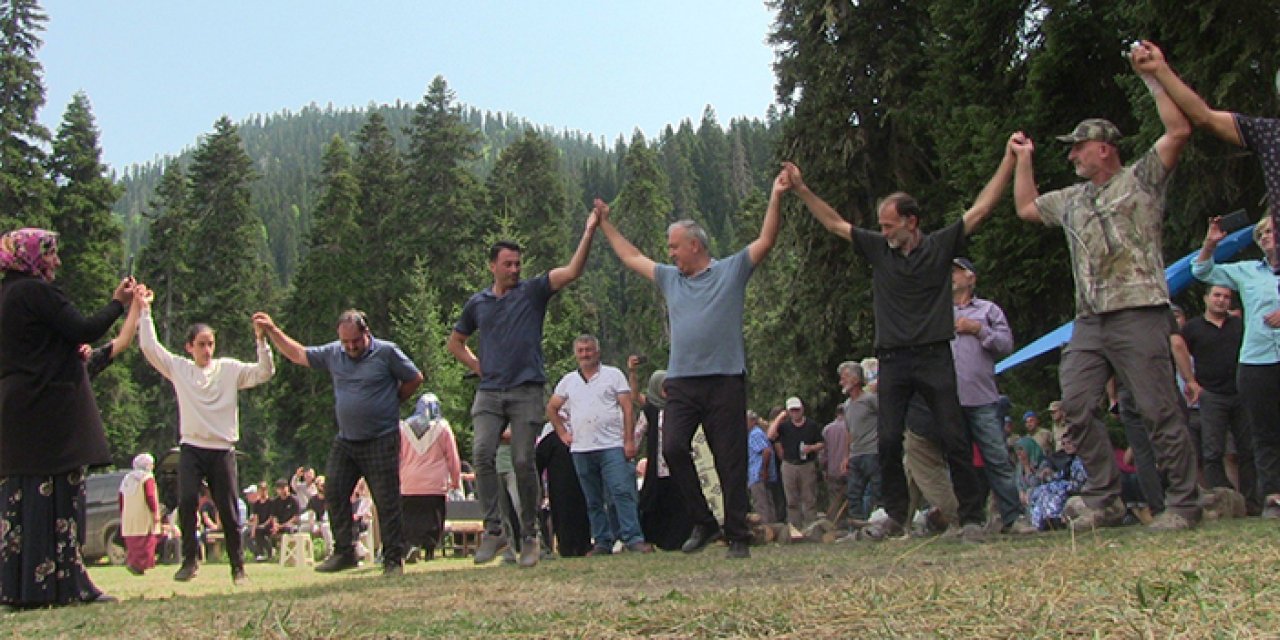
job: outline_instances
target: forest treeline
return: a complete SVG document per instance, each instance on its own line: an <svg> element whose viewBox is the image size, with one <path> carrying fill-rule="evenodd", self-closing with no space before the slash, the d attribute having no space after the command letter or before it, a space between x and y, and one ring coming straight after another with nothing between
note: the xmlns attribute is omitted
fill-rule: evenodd
<svg viewBox="0 0 1280 640"><path fill-rule="evenodd" d="M772 0L777 106L764 118L718 122L714 109L657 133L606 141L464 106L439 76L429 83L420 102L353 109L311 108L234 122L224 117L189 151L114 176L103 165L88 95L75 96L56 133L42 129L35 116L45 104L37 50L45 18L34 0L4 0L0 108L0 224L47 225L63 233L61 284L84 311L101 305L132 254L138 278L158 290L155 318L164 344L179 351L187 323L202 321L217 327L219 354L252 357L251 312L268 309L286 331L308 345L333 340L336 313L351 306L368 311L373 332L400 343L423 370L467 449L472 384L443 346L465 297L489 284L484 249L496 239L513 239L525 246L525 274L533 276L567 261L594 197L610 201L619 228L650 256L664 259L666 224L691 217L709 228L715 255L728 255L755 237L778 161L795 160L813 188L859 226L873 226L875 199L898 189L918 196L930 230L957 218L989 177L1011 132L1023 129L1037 141L1037 178L1043 190L1076 180L1054 137L1087 116L1109 117L1127 135L1121 149L1129 159L1145 150L1162 132L1151 98L1119 54L1134 36L1156 40L1185 78L1215 105L1274 116L1279 7L1259 0L1196 3L993 0L862 1ZM873 353L868 268L789 198L779 244L749 285L746 327L751 405L761 411L797 394L823 419L838 401L835 365ZM583 332L600 336L606 362L621 364L628 353L645 353L653 367L667 356L665 311L654 287L624 269L598 237L583 278L557 296L548 314L544 346L551 380L572 369L571 338ZM972 240L970 253L980 272L979 293L1005 308L1020 346L1072 317L1071 279L1062 232L1020 222L1007 198ZM242 394L243 472L248 478L278 475L302 463L321 464L334 430L329 378L278 359L278 376L271 384ZM1262 177L1248 155L1198 132L1173 180L1162 247L1170 260L1197 247L1208 216L1243 207L1256 219L1264 211ZM94 383L114 451L121 462L140 449L163 450L175 444L176 407L168 386L133 351ZM1056 395L1056 358L1048 355L1003 376L1002 385L1018 407L1040 409ZM1196 289L1182 301L1199 306Z"/></svg>

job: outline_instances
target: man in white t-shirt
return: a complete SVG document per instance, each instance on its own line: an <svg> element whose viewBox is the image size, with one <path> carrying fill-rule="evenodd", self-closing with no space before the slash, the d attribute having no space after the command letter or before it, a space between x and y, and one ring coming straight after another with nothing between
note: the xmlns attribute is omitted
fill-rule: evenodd
<svg viewBox="0 0 1280 640"><path fill-rule="evenodd" d="M557 434L570 448L579 480L586 500L593 541L592 555L608 555L619 539L628 551L648 553L654 550L644 539L639 520L634 467L630 461L637 453L637 444L634 437L634 419L630 388L627 378L618 368L601 365L598 339L589 335L581 335L574 342L574 350L579 369L566 375L559 381L547 406L547 415ZM617 517L618 531L614 531L606 510L605 504L613 504ZM568 431L562 411L572 420L573 432Z"/></svg>

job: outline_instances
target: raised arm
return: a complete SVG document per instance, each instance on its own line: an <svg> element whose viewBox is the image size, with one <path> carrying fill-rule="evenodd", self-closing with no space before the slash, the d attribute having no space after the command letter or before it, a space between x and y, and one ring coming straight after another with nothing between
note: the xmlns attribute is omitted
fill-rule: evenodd
<svg viewBox="0 0 1280 640"><path fill-rule="evenodd" d="M847 221L833 208L809 189L803 180L801 172L798 166L790 162L783 162L783 171L786 175L792 191L797 194L814 217L830 232L847 240L852 240L852 224ZM775 179L775 191L778 183Z"/></svg>
<svg viewBox="0 0 1280 640"><path fill-rule="evenodd" d="M127 314L118 334L111 342L112 349L110 356L113 360L126 350L131 343L137 331L138 324L142 309L142 299L147 293L147 288L140 284L135 286L135 293Z"/></svg>
<svg viewBox="0 0 1280 640"><path fill-rule="evenodd" d="M172 363L178 358L159 342L151 313L151 304L154 298L154 291L147 289L143 289L138 296L139 314L139 324L138 333L139 345L145 359L163 376L167 378L171 377Z"/></svg>
<svg viewBox="0 0 1280 640"><path fill-rule="evenodd" d="M1160 119L1165 128L1165 132L1156 142L1154 146L1166 169L1172 170L1176 166L1182 150L1190 138L1192 131L1191 124L1187 117L1164 89L1161 84L1143 70L1150 65L1146 64L1156 55L1149 43L1144 43L1133 49L1130 54L1130 61L1134 69L1146 83L1155 100Z"/></svg>
<svg viewBox="0 0 1280 640"><path fill-rule="evenodd" d="M1035 200L1040 196L1035 181L1033 165L1034 144L1030 137L1019 131L1012 134L1007 146L1014 154L1016 158L1014 176L1014 193L1015 207L1018 217L1029 222L1044 223Z"/></svg>
<svg viewBox="0 0 1280 640"><path fill-rule="evenodd" d="M584 231L577 248L569 263L563 266L553 269L549 273L549 279L552 290L557 291L568 285L581 276L585 268L595 230L598 224L598 218L597 211L603 203L597 198L596 203L596 209L588 216Z"/></svg>
<svg viewBox="0 0 1280 640"><path fill-rule="evenodd" d="M1010 146L1006 144L1005 152L995 173L979 194L974 203L963 215L964 231L966 235L973 233L976 229L991 213L999 202L1008 186L1013 174L1016 158Z"/></svg>
<svg viewBox="0 0 1280 640"><path fill-rule="evenodd" d="M788 172L784 167L775 178L760 233L757 239L748 245L748 255L753 265L758 265L768 254L776 243L780 225L780 203L783 194L791 188L791 184Z"/></svg>
<svg viewBox="0 0 1280 640"><path fill-rule="evenodd" d="M651 281L655 279L656 263L644 254L621 234L609 217L610 207L605 203L597 198L595 212L598 216L599 226L609 242L613 250L623 264L633 271Z"/></svg>
<svg viewBox="0 0 1280 640"><path fill-rule="evenodd" d="M1165 91L1176 106L1195 126L1207 129L1218 138L1239 146L1245 145L1237 128L1234 116L1231 112L1213 109L1172 70L1159 47L1149 41L1143 41L1142 45L1145 49L1145 55L1139 60L1134 60L1134 67L1140 73L1150 76Z"/></svg>
<svg viewBox="0 0 1280 640"><path fill-rule="evenodd" d="M306 367L310 367L304 346L286 334L277 326L269 315L263 312L257 312L251 317L255 327L255 331L260 331L267 336L284 357L295 364Z"/></svg>

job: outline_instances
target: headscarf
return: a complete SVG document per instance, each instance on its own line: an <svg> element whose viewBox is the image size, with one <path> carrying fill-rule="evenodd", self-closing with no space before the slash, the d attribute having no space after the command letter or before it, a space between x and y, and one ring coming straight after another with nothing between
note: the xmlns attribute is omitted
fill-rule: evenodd
<svg viewBox="0 0 1280 640"><path fill-rule="evenodd" d="M127 496L132 495L141 488L142 484L148 479L152 477L152 471L154 468L154 458L148 453L142 453L134 457L132 465L134 469L126 475L122 481L119 492Z"/></svg>
<svg viewBox="0 0 1280 640"><path fill-rule="evenodd" d="M1023 436L1017 440L1016 446L1020 447L1026 451L1028 456L1028 461L1033 469L1039 467L1044 458L1044 452L1037 442L1031 436Z"/></svg>
<svg viewBox="0 0 1280 640"><path fill-rule="evenodd" d="M54 269L51 257L57 253L58 233L38 228L23 228L6 233L0 237L0 269L21 272L50 282L54 277Z"/></svg>
<svg viewBox="0 0 1280 640"><path fill-rule="evenodd" d="M413 414L402 423L402 428L412 447L420 454L428 450L445 428L449 428L447 421L443 419L441 406L438 397L433 393L425 393L417 401Z"/></svg>
<svg viewBox="0 0 1280 640"><path fill-rule="evenodd" d="M647 402L660 410L664 408L666 403L666 398L662 391L665 380L667 374L666 370L659 369L654 371L650 376L647 389Z"/></svg>

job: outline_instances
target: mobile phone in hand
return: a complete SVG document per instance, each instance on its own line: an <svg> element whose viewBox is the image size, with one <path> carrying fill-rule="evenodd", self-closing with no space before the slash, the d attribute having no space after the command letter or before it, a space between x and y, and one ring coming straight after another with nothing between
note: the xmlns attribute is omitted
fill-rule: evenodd
<svg viewBox="0 0 1280 640"><path fill-rule="evenodd" d="M1250 224L1246 211L1243 209L1239 209L1218 218L1218 227L1225 233L1229 234L1245 227Z"/></svg>

